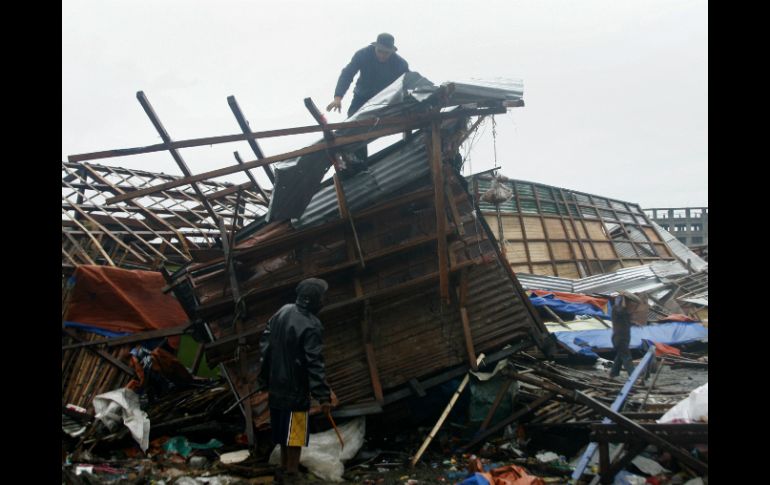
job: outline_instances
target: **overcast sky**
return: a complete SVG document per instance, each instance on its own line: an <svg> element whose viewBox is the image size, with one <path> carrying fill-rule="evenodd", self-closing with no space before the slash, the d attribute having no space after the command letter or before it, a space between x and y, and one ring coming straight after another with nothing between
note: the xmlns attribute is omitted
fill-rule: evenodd
<svg viewBox="0 0 770 485"><path fill-rule="evenodd" d="M708 206L707 7L706 0L480 1L212 1L68 0L62 3L62 159L72 154L160 143L160 138L136 99L136 91L144 91L173 140L241 133L225 99L234 94L254 131L314 124L302 101L310 95L319 107L330 103L339 73L356 50L373 42L379 32L391 32L409 67L435 83L472 78L510 78L523 80L525 106L496 117L497 164L508 177L538 182L638 203L643 207ZM244 160L256 159L245 142L181 150L182 155L194 173L234 164L233 152L238 150ZM175 174L181 173L167 151L93 162ZM470 152L464 173L483 171L495 165L491 123L486 123ZM314 134L259 140L267 156L299 148L320 139ZM342 103L344 114L352 97L352 86ZM342 113L327 115L331 122L344 121ZM242 175L222 180L246 181Z"/></svg>

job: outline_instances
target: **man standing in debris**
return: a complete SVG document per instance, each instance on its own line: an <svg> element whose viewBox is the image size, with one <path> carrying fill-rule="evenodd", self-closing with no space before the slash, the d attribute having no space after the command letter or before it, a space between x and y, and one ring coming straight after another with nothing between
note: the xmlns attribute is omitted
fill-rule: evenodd
<svg viewBox="0 0 770 485"><path fill-rule="evenodd" d="M356 73L360 71L360 75L354 89L354 96L347 113L349 118L372 97L409 70L407 61L395 53L397 49L394 43L394 37L387 33L381 33L372 44L357 51L348 65L342 69L335 90L334 99L327 107L327 111L341 111L341 101L349 87Z"/></svg>
<svg viewBox="0 0 770 485"><path fill-rule="evenodd" d="M615 349L616 355L609 375L612 378L618 377L622 365L630 376L634 370L634 368L629 347L631 338L632 314L638 305L641 304L641 299L632 293L623 291L613 299L611 316L613 328L612 339L613 348Z"/></svg>
<svg viewBox="0 0 770 485"><path fill-rule="evenodd" d="M324 359L322 353L322 325L317 315L323 305L324 296L329 285L323 279L309 278L300 282L296 289L297 297L295 304L286 304L272 316L260 338L261 364L257 384L268 389L272 440L281 446L281 474L286 473L287 483L297 478L301 448L308 445L308 415L311 395L319 401L323 413L329 413L331 391L325 377Z"/></svg>

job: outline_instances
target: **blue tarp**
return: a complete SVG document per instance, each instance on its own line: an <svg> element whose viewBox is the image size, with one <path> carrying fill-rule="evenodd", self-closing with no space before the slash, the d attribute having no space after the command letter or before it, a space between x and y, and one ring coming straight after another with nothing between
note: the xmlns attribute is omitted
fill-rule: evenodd
<svg viewBox="0 0 770 485"><path fill-rule="evenodd" d="M77 322L65 321L63 326L68 327L77 328L83 330L101 335L112 338L131 334L131 332L116 332L97 327L96 326L79 323Z"/></svg>
<svg viewBox="0 0 770 485"><path fill-rule="evenodd" d="M699 323L677 322L654 324L643 326L632 326L630 348L633 349L642 347L642 340L648 340L669 345L684 344L703 340L708 338L708 329ZM611 351L613 347L611 341L612 329L601 329L599 330L571 331L561 331L553 333L557 340L574 352L586 355L596 355L594 351Z"/></svg>
<svg viewBox="0 0 770 485"><path fill-rule="evenodd" d="M529 296L530 302L536 307L543 307L547 306L561 317L570 320L574 319L576 315L586 315L597 316L604 319L610 319L610 316L606 314L595 306L587 303L578 303L566 302L559 299L553 294L541 296L531 293ZM547 317L550 315L543 315Z"/></svg>
<svg viewBox="0 0 770 485"><path fill-rule="evenodd" d="M485 477L479 473L475 473L464 480L458 483L457 485L489 485L489 481Z"/></svg>

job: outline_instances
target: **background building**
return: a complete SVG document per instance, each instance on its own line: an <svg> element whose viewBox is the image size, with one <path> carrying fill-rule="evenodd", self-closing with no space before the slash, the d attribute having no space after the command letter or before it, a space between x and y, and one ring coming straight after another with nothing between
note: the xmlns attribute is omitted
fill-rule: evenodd
<svg viewBox="0 0 770 485"><path fill-rule="evenodd" d="M692 207L690 208L660 208L644 209L647 217L675 236L679 241L691 248L695 248L708 245L708 207Z"/></svg>

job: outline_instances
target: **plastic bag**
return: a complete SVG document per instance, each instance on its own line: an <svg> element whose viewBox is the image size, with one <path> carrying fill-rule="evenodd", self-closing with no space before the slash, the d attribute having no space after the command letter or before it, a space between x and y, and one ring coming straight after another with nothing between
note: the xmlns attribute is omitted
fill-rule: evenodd
<svg viewBox="0 0 770 485"><path fill-rule="evenodd" d="M676 423L680 422L684 423L695 422L708 422L708 383L692 391L688 397L678 403L664 414L661 418L656 421L659 423Z"/></svg>
<svg viewBox="0 0 770 485"><path fill-rule="evenodd" d="M363 444L365 433L365 417L359 417L338 427L345 444L343 450L333 428L321 433L311 434L309 438L309 445L302 449L300 463L316 476L326 481L341 482L344 471L343 461L347 461L355 456ZM280 448L277 444L269 457L269 463L273 465L280 465Z"/></svg>
<svg viewBox="0 0 770 485"><path fill-rule="evenodd" d="M508 180L498 176L493 178L490 189L485 192L481 195L480 199L485 202L492 204L501 204L511 199L513 194L512 190L503 185L503 180Z"/></svg>

